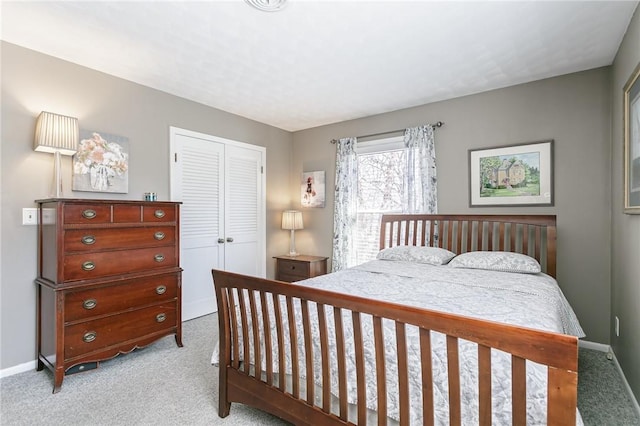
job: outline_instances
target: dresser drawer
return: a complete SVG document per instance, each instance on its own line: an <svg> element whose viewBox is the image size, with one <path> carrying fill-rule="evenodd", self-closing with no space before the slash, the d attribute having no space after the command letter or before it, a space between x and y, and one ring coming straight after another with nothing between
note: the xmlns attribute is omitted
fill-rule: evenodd
<svg viewBox="0 0 640 426"><path fill-rule="evenodd" d="M172 222L176 221L176 210L174 205L169 204L154 203L150 204L145 204L143 207L143 222Z"/></svg>
<svg viewBox="0 0 640 426"><path fill-rule="evenodd" d="M64 224L86 224L111 223L111 205L81 204L73 204L64 206Z"/></svg>
<svg viewBox="0 0 640 426"><path fill-rule="evenodd" d="M65 311L65 322L67 323L92 317L114 313L152 304L166 302L176 298L178 294L178 278L176 274L166 274L153 277L130 280L114 285L66 293L64 305Z"/></svg>
<svg viewBox="0 0 640 426"><path fill-rule="evenodd" d="M127 273L179 266L176 256L176 247L173 245L140 249L108 251L104 252L82 253L69 255L64 258L64 281L82 280Z"/></svg>
<svg viewBox="0 0 640 426"><path fill-rule="evenodd" d="M299 278L298 280L304 279L309 277L310 270L309 267L309 263L296 261L284 260L278 260L278 272L279 276L286 275Z"/></svg>
<svg viewBox="0 0 640 426"><path fill-rule="evenodd" d="M176 227L167 226L165 227L131 228L76 229L66 231L64 236L65 248L65 252L96 251L114 249L122 249L175 244Z"/></svg>
<svg viewBox="0 0 640 426"><path fill-rule="evenodd" d="M174 302L127 312L65 327L64 342L64 356L66 360L92 352L97 351L151 334L176 327L177 302Z"/></svg>

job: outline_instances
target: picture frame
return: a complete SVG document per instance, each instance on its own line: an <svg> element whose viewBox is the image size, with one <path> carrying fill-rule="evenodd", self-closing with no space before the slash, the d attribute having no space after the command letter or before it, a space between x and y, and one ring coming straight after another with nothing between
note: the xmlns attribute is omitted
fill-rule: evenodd
<svg viewBox="0 0 640 426"><path fill-rule="evenodd" d="M80 129L79 135L80 139L77 152L73 155L72 186L72 191L102 192L111 193L128 193L129 149L129 138L95 131Z"/></svg>
<svg viewBox="0 0 640 426"><path fill-rule="evenodd" d="M553 179L553 140L542 141L479 149L469 149L469 207L510 206L553 206L554 202Z"/></svg>
<svg viewBox="0 0 640 426"><path fill-rule="evenodd" d="M314 171L312 172L305 172L302 174L301 189L301 205L304 207L319 208L325 208L325 171Z"/></svg>
<svg viewBox="0 0 640 426"><path fill-rule="evenodd" d="M623 88L623 96L624 100L623 111L624 154L624 213L629 214L640 214L640 62L634 70Z"/></svg>

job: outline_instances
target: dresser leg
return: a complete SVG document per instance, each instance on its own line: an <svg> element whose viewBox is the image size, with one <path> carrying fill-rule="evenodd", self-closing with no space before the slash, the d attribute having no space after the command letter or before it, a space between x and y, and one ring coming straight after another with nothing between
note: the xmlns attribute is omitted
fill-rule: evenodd
<svg viewBox="0 0 640 426"><path fill-rule="evenodd" d="M37 363L37 371L42 371L44 369L45 365L40 358L38 358Z"/></svg>
<svg viewBox="0 0 640 426"><path fill-rule="evenodd" d="M181 337L181 333L176 333L175 336L176 343L178 347L183 347L183 345Z"/></svg>
<svg viewBox="0 0 640 426"><path fill-rule="evenodd" d="M62 369L56 369L54 372L54 383L53 394L58 393L61 389L62 384L64 377L64 370Z"/></svg>

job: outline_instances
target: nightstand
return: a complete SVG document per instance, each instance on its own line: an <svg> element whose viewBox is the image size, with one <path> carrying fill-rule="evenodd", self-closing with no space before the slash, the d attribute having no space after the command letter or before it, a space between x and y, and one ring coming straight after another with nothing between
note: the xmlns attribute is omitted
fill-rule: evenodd
<svg viewBox="0 0 640 426"><path fill-rule="evenodd" d="M276 279L281 281L290 282L299 281L317 276L327 274L327 257L302 255L294 256L283 255L281 256L275 256L276 262Z"/></svg>

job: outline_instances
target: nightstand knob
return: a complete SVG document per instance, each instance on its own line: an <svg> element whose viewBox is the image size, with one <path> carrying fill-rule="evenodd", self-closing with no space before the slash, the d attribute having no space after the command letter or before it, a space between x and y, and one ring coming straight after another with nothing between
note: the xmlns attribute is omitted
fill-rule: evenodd
<svg viewBox="0 0 640 426"><path fill-rule="evenodd" d="M166 315L165 313L161 313L157 315L156 316L156 321L160 323L160 322L164 322L166 319Z"/></svg>
<svg viewBox="0 0 640 426"><path fill-rule="evenodd" d="M95 210L91 209L86 209L82 212L82 216L87 219L93 219L97 216L97 212Z"/></svg>
<svg viewBox="0 0 640 426"><path fill-rule="evenodd" d="M91 331L86 333L85 333L82 338L85 343L89 343L94 341L97 337L97 333L95 331Z"/></svg>
<svg viewBox="0 0 640 426"><path fill-rule="evenodd" d="M163 210L157 209L159 210L155 210L154 214L156 218L163 218L165 216L165 212Z"/></svg>
<svg viewBox="0 0 640 426"><path fill-rule="evenodd" d="M82 264L82 269L86 271L90 271L92 270L96 267L94 262L90 261L87 261Z"/></svg>
<svg viewBox="0 0 640 426"><path fill-rule="evenodd" d="M154 234L154 238L157 240L163 240L165 237L165 233L159 231Z"/></svg>
<svg viewBox="0 0 640 426"><path fill-rule="evenodd" d="M156 287L156 293L159 295L161 295L165 293L167 289L168 288L164 285L159 285L161 286Z"/></svg>
<svg viewBox="0 0 640 426"><path fill-rule="evenodd" d="M291 265L291 270L295 270L295 265Z"/></svg>
<svg viewBox="0 0 640 426"><path fill-rule="evenodd" d="M87 236L83 236L81 240L83 244L88 245L93 245L96 241L96 240L95 236L91 235L85 235Z"/></svg>
<svg viewBox="0 0 640 426"><path fill-rule="evenodd" d="M83 307L88 310L94 309L97 305L97 301L94 299L88 299L83 302Z"/></svg>
<svg viewBox="0 0 640 426"><path fill-rule="evenodd" d="M164 261L165 260L165 256L162 254L157 254L154 256L154 260L159 263Z"/></svg>

